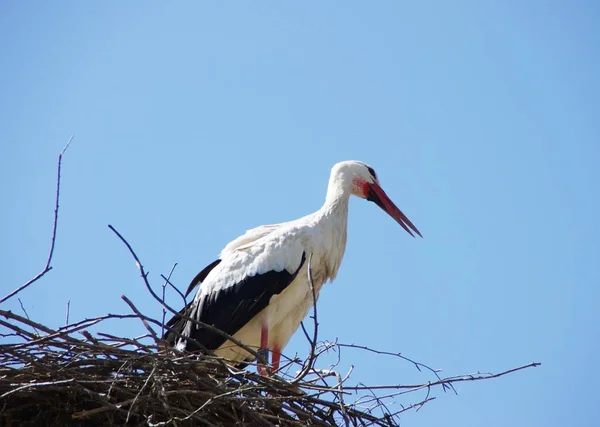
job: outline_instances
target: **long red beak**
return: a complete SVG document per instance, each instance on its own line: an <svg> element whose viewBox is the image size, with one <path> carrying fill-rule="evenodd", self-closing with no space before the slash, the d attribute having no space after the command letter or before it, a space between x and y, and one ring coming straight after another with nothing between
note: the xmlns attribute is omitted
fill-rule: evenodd
<svg viewBox="0 0 600 427"><path fill-rule="evenodd" d="M422 237L421 233L418 230L406 216L391 200L380 186L376 182L368 184L369 190L366 199L375 203L401 225L411 236L415 237L411 230L411 229L418 235Z"/></svg>

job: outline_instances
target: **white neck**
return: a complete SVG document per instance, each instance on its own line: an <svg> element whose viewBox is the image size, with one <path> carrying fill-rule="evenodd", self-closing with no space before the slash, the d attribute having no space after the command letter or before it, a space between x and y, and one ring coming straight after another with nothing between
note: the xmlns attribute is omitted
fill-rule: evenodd
<svg viewBox="0 0 600 427"><path fill-rule="evenodd" d="M346 187L345 189L342 181L331 178L329 182L327 194L325 202L317 214L322 231L324 250L327 255L325 259L327 266L328 274L332 281L336 275L344 254L347 238L347 230L348 208L350 192Z"/></svg>

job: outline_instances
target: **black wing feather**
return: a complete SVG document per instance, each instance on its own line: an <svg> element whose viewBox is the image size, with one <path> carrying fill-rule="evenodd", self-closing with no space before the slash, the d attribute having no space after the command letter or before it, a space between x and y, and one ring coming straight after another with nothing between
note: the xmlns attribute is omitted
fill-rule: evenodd
<svg viewBox="0 0 600 427"><path fill-rule="evenodd" d="M163 338L169 345L174 346L178 337L170 330L177 330L180 334L186 324L186 320L175 314L165 325L167 330ZM202 283L208 275L222 260L218 259L213 262L204 268L201 272L196 275L189 285L185 295L186 298L194 288ZM190 303L178 312L181 314L189 316L189 311Z"/></svg>
<svg viewBox="0 0 600 427"><path fill-rule="evenodd" d="M186 308L189 316L202 322L211 325L232 336L267 306L272 296L279 294L292 283L305 261L305 253L303 253L300 265L296 271L292 273L285 270L279 272L271 271L246 278L234 285L206 297L195 308L192 303ZM217 333L201 327L191 322L186 322L182 334L190 337L200 343L208 350L216 350L225 342L225 338ZM186 350L191 351L203 350L195 342L187 341Z"/></svg>
<svg viewBox="0 0 600 427"><path fill-rule="evenodd" d="M208 275L221 261L219 258L212 263L207 266L200 272L196 275L189 285L185 295L187 297L195 287L203 282Z"/></svg>

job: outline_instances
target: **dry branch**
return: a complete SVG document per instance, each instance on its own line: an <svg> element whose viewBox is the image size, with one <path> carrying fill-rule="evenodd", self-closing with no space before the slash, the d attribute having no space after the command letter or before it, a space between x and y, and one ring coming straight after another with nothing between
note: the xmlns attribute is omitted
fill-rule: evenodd
<svg viewBox="0 0 600 427"><path fill-rule="evenodd" d="M73 136L72 135L59 155L58 160L56 193L54 215L50 248L45 266L41 272L28 281L0 299L0 304L8 300L31 285L42 277L52 269L51 263L55 246L58 221L59 204L60 194L61 167L62 163L62 158L68 148L73 140Z"/></svg>

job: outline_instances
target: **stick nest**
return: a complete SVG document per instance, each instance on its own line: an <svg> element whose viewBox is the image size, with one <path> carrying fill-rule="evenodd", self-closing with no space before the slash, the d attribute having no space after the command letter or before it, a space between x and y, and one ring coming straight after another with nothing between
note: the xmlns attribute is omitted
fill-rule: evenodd
<svg viewBox="0 0 600 427"><path fill-rule="evenodd" d="M173 350L144 343L150 336L133 339L122 338L103 333L92 334L85 329L111 318L130 318L138 315L111 315L83 321L54 330L11 312L0 310L0 324L10 331L10 336L17 342L0 346L0 425L54 425L58 426L99 425L266 425L292 426L309 425L393 425L394 421L342 406L339 402L323 399L302 389L302 383L294 384L277 377L264 377L248 371L234 369L215 357L176 354Z"/></svg>

